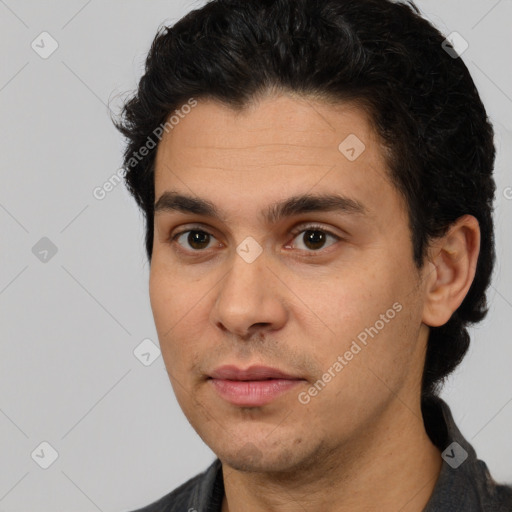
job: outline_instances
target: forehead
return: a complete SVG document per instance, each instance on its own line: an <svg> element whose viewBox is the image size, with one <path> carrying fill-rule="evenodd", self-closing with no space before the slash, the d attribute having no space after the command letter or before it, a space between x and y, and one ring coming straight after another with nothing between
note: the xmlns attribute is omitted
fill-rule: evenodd
<svg viewBox="0 0 512 512"><path fill-rule="evenodd" d="M377 199L370 197L395 192L390 182L381 142L372 127L371 120L363 109L348 103L326 103L306 97L281 95L267 97L253 103L240 112L213 100L198 100L197 105L164 135L158 147L155 164L155 194L157 200L164 191L170 189L199 195L219 203L232 199L239 203L254 200L257 194L265 195L270 201L288 192L294 196L310 191L321 193L330 192L334 189L363 203Z"/></svg>
<svg viewBox="0 0 512 512"><path fill-rule="evenodd" d="M214 100L199 100L197 105L164 135L158 149L160 155L164 152L163 148L169 149L195 161L207 163L212 155L216 161L230 166L233 152L245 158L244 165L271 163L277 164L281 161L286 164L315 163L314 158L319 154L340 157L339 144L350 135L356 136L367 146L378 146L380 142L371 127L371 123L365 111L355 105L342 103L333 104L316 101L308 97L281 95L266 97L252 103L242 110L235 110ZM302 161L303 157L308 157L307 162ZM157 154L157 170L159 161Z"/></svg>

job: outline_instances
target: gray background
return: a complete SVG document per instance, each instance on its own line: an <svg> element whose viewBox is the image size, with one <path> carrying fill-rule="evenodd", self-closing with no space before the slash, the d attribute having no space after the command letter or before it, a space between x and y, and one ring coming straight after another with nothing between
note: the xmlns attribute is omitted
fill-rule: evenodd
<svg viewBox="0 0 512 512"><path fill-rule="evenodd" d="M110 122L107 105L116 111L127 93L133 89L142 73L145 55L160 23L171 24L202 2L132 0L113 2L74 0L32 1L0 0L0 110L1 114L0 261L0 439L0 511L122 511L148 504L206 467L215 457L187 423L174 397L161 356L146 367L132 352L146 338L158 345L148 298L148 265L145 258L142 217L121 183L100 201L92 193L120 169L123 141ZM510 430L512 425L512 347L509 334L512 323L512 265L504 263L511 260L512 178L512 77L510 64L512 5L511 0L425 0L417 3L427 17L446 34L457 30L470 45L462 57L467 64L495 126L498 151L496 219L498 263L490 293L491 310L486 320L474 330L470 352L443 392L464 435L471 441L498 481L512 481ZM39 42L41 32L47 31L60 46L45 60L30 47L33 40L48 51L51 41ZM39 466L52 461L50 449L39 443L47 441L59 456L46 470ZM56 248L56 254L40 252L49 248L46 236ZM153 351L144 360L154 360Z"/></svg>

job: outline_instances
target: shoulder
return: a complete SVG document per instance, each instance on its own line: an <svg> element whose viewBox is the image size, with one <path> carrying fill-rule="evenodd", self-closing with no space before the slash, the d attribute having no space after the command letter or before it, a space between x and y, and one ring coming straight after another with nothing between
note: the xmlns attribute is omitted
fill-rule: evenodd
<svg viewBox="0 0 512 512"><path fill-rule="evenodd" d="M512 511L512 485L505 483L497 483L490 474L486 464L482 461L478 459L481 475L479 485L475 484L476 487L480 487L481 505L483 510L492 510L498 512L508 512Z"/></svg>
<svg viewBox="0 0 512 512"><path fill-rule="evenodd" d="M215 490L215 487L219 485L219 479L222 478L221 463L217 458L205 471L191 478L171 492L143 508L132 511L130 512L186 512L202 508L211 500Z"/></svg>
<svg viewBox="0 0 512 512"><path fill-rule="evenodd" d="M479 459L474 448L463 435L455 423L449 407L444 401L437 397L429 399L429 403L422 404L426 429L433 442L441 451L443 460L441 471L430 500L424 512L440 512L458 510L466 512L512 512L512 487L508 484L497 483L492 477L485 462Z"/></svg>

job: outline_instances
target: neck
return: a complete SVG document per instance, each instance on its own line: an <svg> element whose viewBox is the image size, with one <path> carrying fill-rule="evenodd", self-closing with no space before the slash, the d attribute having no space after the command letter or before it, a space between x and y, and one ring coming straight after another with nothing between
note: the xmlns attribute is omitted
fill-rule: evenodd
<svg viewBox="0 0 512 512"><path fill-rule="evenodd" d="M241 472L223 464L225 494L221 512L295 512L299 510L321 510L327 512L359 512L373 510L384 512L421 512L431 496L441 468L440 452L431 442L425 430L419 403L411 408L395 398L377 423L358 433L356 438L313 458L302 465L281 473Z"/></svg>

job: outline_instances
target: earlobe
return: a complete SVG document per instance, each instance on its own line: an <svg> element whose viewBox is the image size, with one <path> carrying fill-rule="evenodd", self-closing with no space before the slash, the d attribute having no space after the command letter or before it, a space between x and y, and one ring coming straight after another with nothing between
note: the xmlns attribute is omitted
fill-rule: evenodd
<svg viewBox="0 0 512 512"><path fill-rule="evenodd" d="M445 235L433 241L429 249L429 264L425 269L425 298L422 322L431 327L437 327L445 324L460 305L469 290L474 278L480 247L480 231L477 219L470 215L463 215L453 224Z"/></svg>

